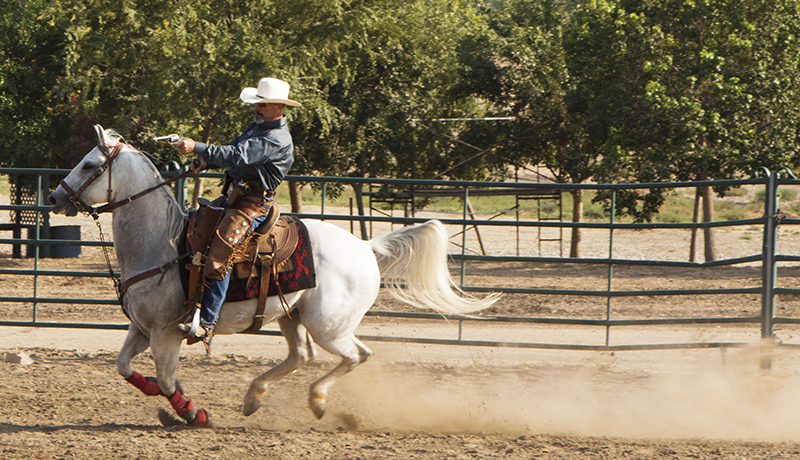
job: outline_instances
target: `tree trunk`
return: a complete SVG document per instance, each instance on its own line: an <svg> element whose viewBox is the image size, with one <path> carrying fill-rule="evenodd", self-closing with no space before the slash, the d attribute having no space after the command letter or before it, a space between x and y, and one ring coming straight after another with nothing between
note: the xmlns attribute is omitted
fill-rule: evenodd
<svg viewBox="0 0 800 460"><path fill-rule="evenodd" d="M353 183L352 185L356 195L357 215L364 216L363 188L363 184L359 183ZM367 231L366 222L362 220L359 222L360 226L361 234L361 239L365 241L369 239Z"/></svg>
<svg viewBox="0 0 800 460"><path fill-rule="evenodd" d="M200 177L194 177L194 187L190 207L196 209L198 208L198 199L202 196L204 189L204 178Z"/></svg>
<svg viewBox="0 0 800 460"><path fill-rule="evenodd" d="M691 231L690 247L689 262L696 262L698 258L697 255L697 237L698 233L697 228L692 228ZM693 218L692 222L697 224L700 220L701 196L700 188L697 188L696 191L694 204L693 211Z"/></svg>
<svg viewBox="0 0 800 460"><path fill-rule="evenodd" d="M714 219L711 187L705 185L702 189L703 197L703 222L712 222ZM715 242L713 228L704 228L704 238L705 260L706 262L710 262L716 260L715 252Z"/></svg>
<svg viewBox="0 0 800 460"><path fill-rule="evenodd" d="M292 213L301 213L302 206L301 187L297 181L291 180L288 182L288 186Z"/></svg>
<svg viewBox="0 0 800 460"><path fill-rule="evenodd" d="M578 223L582 221L583 208L584 208L582 199L583 195L583 189L576 189L571 192L573 203L573 207L572 220L574 223ZM580 258L580 253L581 229L578 227L573 227L571 233L570 256L572 258Z"/></svg>
<svg viewBox="0 0 800 460"><path fill-rule="evenodd" d="M703 222L706 223L713 222L714 217L712 197L713 193L710 186L703 186L699 188L703 198ZM712 228L708 227L703 229L704 233L704 239L705 261L710 262L716 260L715 251L714 233ZM708 175L704 172L700 174L700 180L703 181L708 180Z"/></svg>

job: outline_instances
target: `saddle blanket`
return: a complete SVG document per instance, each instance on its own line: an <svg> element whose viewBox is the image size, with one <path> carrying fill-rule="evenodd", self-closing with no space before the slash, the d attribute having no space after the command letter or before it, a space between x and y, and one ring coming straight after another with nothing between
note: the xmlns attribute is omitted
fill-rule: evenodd
<svg viewBox="0 0 800 460"><path fill-rule="evenodd" d="M311 246L308 236L308 230L301 221L297 218L298 240L294 253L285 261L278 265L277 276L274 272L274 267L270 267L270 279L268 296L276 295L280 292L285 294L316 287L316 276ZM231 282L226 295L226 302L233 302L259 298L261 283L260 273L261 267L257 265L253 266L248 265L246 269L240 269L236 265L232 271Z"/></svg>

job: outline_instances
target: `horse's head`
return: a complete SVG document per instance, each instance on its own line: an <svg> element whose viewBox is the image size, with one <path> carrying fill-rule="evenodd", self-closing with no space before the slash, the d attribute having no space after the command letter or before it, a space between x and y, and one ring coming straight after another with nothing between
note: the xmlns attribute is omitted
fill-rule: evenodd
<svg viewBox="0 0 800 460"><path fill-rule="evenodd" d="M102 126L95 124L98 145L88 153L62 181L53 193L47 198L52 207L52 212L69 216L75 216L80 211L88 212L90 207L97 204L111 201L112 188L111 184L111 165L123 145L122 137L112 130L104 130Z"/></svg>

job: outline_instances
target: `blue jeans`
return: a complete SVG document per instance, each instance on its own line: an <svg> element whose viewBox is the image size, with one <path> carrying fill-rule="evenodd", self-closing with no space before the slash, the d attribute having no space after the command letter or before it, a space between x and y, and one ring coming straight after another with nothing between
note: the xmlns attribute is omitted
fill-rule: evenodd
<svg viewBox="0 0 800 460"><path fill-rule="evenodd" d="M216 325L221 309L226 297L226 293L230 283L231 274L231 270L229 270L223 279L216 279L210 278L206 279L207 286L203 296L201 312L201 324L205 327L211 329ZM269 217L269 213L256 218L250 228L254 230Z"/></svg>

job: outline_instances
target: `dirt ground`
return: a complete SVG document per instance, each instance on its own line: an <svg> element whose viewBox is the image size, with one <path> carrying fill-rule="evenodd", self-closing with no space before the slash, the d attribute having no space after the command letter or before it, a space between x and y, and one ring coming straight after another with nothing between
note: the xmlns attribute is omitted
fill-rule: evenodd
<svg viewBox="0 0 800 460"><path fill-rule="evenodd" d="M610 331L610 344L667 343L703 341L751 343L743 348L605 352L454 346L367 342L376 355L332 388L327 415L318 422L306 405L308 386L338 362L321 350L319 359L271 387L259 412L247 418L240 413L249 381L283 359L287 350L281 336L223 336L215 338L210 356L198 346L184 347L178 375L188 397L210 412L213 428L163 427L158 411L170 408L164 397L146 397L117 375L115 359L125 331L0 327L0 459L156 459L186 456L211 459L277 458L442 459L506 458L511 459L787 459L800 457L800 351L761 342L758 324L731 325L620 327ZM547 343L603 344L605 328L465 322L461 331L455 322L367 317L358 332L363 335L406 335L484 340L514 340ZM606 289L608 268L598 265L516 264L468 264L466 280L477 285L520 287ZM758 316L760 305L758 294L614 298L612 318L637 318ZM615 266L613 289L758 287L761 269L748 265L698 270ZM608 306L605 298L507 294L488 314L574 318L604 318ZM613 257L667 260L687 260L689 232L615 232ZM117 306L43 303L38 306L37 321L125 323ZM39 277L39 297L114 298L107 278ZM761 238L756 228L719 229L716 234L720 258L741 257L761 252ZM99 249L85 247L79 259L41 259L39 268L107 271ZM488 253L505 256L516 253L515 236L494 228L480 229ZM33 285L28 276L0 275L1 296L31 296ZM585 232L584 257L608 257L608 232ZM0 303L0 320L30 321L30 303ZM800 248L796 230L790 227L780 229L779 254L797 254ZM53 225L82 224L83 240L100 239L92 219L56 217ZM0 268L30 268L34 261L10 259L10 246L0 244ZM792 295L779 298L779 316L800 317L800 304ZM775 334L783 344L800 343L797 327L781 324ZM795 287L798 268L786 263L779 268L779 285ZM155 373L148 352L134 360L138 371L148 376ZM383 296L374 309L403 309ZM2 358L24 353L33 363L14 363ZM523 242L521 254L539 255L539 247ZM772 356L772 370L759 368L763 356ZM112 238L110 221L100 221L107 238ZM476 235L470 232L467 247L479 248ZM552 246L541 255L558 255Z"/></svg>

